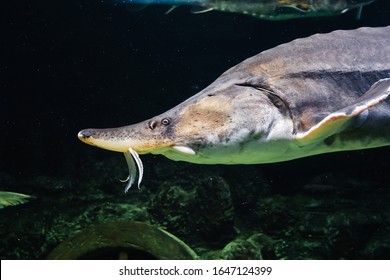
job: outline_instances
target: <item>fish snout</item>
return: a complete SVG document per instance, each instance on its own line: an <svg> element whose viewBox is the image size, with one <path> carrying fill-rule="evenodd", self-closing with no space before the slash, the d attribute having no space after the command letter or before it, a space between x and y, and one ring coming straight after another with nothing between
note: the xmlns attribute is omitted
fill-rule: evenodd
<svg viewBox="0 0 390 280"><path fill-rule="evenodd" d="M144 123L124 127L100 129L91 128L82 130L78 133L78 138L83 142L90 145L108 150L119 152L127 152L131 148L141 154L155 152L168 147L174 145L173 141L167 137L162 133L155 133L153 134L146 130Z"/></svg>
<svg viewBox="0 0 390 280"><path fill-rule="evenodd" d="M91 137L92 135L91 131L88 129L83 129L85 130L81 130L78 134L78 138L82 141L83 141Z"/></svg>
<svg viewBox="0 0 390 280"><path fill-rule="evenodd" d="M94 141L94 134L92 130L90 129L84 129L79 132L77 136L78 136L79 140L80 140L85 143L91 145L95 146Z"/></svg>
<svg viewBox="0 0 390 280"><path fill-rule="evenodd" d="M105 149L120 152L126 152L129 147L128 143L123 138L118 136L118 134L115 129L98 129L91 128L87 129L82 129L78 134L78 139L87 144Z"/></svg>
<svg viewBox="0 0 390 280"><path fill-rule="evenodd" d="M112 147L114 143L115 145L117 141L109 141L113 139L111 139L106 137L106 133L102 132L104 129L102 131L99 129L94 129L88 128L90 129L84 129L79 132L77 136L82 142L87 144L105 149L117 151L117 147Z"/></svg>

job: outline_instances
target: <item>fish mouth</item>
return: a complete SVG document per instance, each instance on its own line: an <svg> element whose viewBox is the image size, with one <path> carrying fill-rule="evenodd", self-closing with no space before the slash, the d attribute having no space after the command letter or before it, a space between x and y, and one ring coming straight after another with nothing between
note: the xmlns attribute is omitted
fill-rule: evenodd
<svg viewBox="0 0 390 280"><path fill-rule="evenodd" d="M109 150L121 152L124 154L128 168L129 176L124 180L119 180L122 182L127 182L125 189L126 194L130 188L135 182L138 174L138 189L140 189L140 185L142 181L143 175L144 170L142 161L140 158L138 153L132 148L127 146L126 148L122 145L118 145L116 141L111 141L99 139L98 137L94 137L94 132L90 129L86 129L79 132L77 136L83 142L90 145L95 146Z"/></svg>
<svg viewBox="0 0 390 280"><path fill-rule="evenodd" d="M124 152L124 155L128 166L129 174L129 176L124 180L120 180L123 182L127 182L127 184L125 188L125 193L129 192L128 191L135 181L138 174L138 180L137 185L139 190L140 189L140 185L142 181L144 170L143 164L141 159L138 153L133 149L129 147L128 151ZM190 148L185 146L172 146L171 148L180 153L192 156L196 154L196 152Z"/></svg>
<svg viewBox="0 0 390 280"><path fill-rule="evenodd" d="M91 129L85 129L80 131L77 136L83 142L89 145L116 152L124 152L128 151L129 147L131 147L136 150L140 153L143 153L142 149L137 148L142 146L142 141L130 138L125 137L119 134L112 133L112 129Z"/></svg>
<svg viewBox="0 0 390 280"><path fill-rule="evenodd" d="M101 129L95 129L93 128L81 130L77 136L83 143L104 149L123 153L125 157L128 168L129 175L125 180L121 180L121 182L127 182L125 189L125 194L136 181L139 189L142 181L144 170L143 164L139 154L145 154L149 153L156 154L164 154L168 149L188 156L192 156L196 154L194 150L187 146L183 145L179 145L173 140L169 138L159 137L149 135L141 133L129 126L130 127Z"/></svg>
<svg viewBox="0 0 390 280"><path fill-rule="evenodd" d="M124 154L128 168L129 176L124 180L119 180L122 182L127 182L125 189L125 193L127 193L131 186L135 183L138 177L137 184L139 189L143 178L144 170L143 164L139 154L153 153L154 154L163 154L164 150L171 149L183 154L192 155L196 154L191 148L183 146L178 146L172 141L159 141L155 139L149 139L146 136L144 140L141 136L129 137L123 137L117 134L114 136L110 133L110 129L84 129L79 132L77 136L83 142L90 145L112 151L121 152Z"/></svg>
<svg viewBox="0 0 390 280"><path fill-rule="evenodd" d="M83 142L89 145L112 151L126 153L130 148L140 154L145 154L150 153L159 154L161 150L164 150L174 145L173 141L165 139L159 139L155 137L151 137L148 135L144 135L135 133L129 134L118 132L112 132L113 129L95 129L87 129L81 130L78 134L78 138Z"/></svg>
<svg viewBox="0 0 390 280"><path fill-rule="evenodd" d="M89 145L102 148L105 149L114 151L123 152L122 150L118 151L117 149L114 149L115 141L107 141L99 137L94 129L85 129L80 131L77 135L79 140Z"/></svg>

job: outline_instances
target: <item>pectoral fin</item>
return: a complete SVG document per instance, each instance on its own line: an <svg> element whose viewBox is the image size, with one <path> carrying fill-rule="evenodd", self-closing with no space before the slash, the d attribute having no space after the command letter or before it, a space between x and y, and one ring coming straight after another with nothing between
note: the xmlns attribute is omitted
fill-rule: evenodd
<svg viewBox="0 0 390 280"><path fill-rule="evenodd" d="M383 79L377 82L363 95L353 104L328 115L315 125L305 132L297 133L295 138L299 141L299 144L303 145L312 143L330 136L343 130L351 119L360 116L366 117L368 112L367 110L387 98L390 94L390 78L386 79Z"/></svg>
<svg viewBox="0 0 390 280"><path fill-rule="evenodd" d="M194 155L197 153L194 150L188 147L184 146L173 146L173 150L174 149L179 152L185 154L190 155Z"/></svg>

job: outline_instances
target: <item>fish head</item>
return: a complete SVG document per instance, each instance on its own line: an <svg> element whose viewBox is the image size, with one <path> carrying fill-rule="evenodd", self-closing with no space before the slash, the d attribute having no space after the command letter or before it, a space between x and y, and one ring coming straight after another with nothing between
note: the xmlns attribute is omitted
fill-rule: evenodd
<svg viewBox="0 0 390 280"><path fill-rule="evenodd" d="M78 134L78 138L84 143L104 149L124 153L129 171L129 176L123 182L128 182L124 192L127 192L134 182L138 173L138 188L139 188L142 180L143 172L143 164L138 154L155 153L162 153L162 150L167 149L176 143L172 140L171 123L173 118L167 117L156 117L145 121L131 125L121 127L98 129L94 128L81 130Z"/></svg>
<svg viewBox="0 0 390 280"><path fill-rule="evenodd" d="M202 98L193 100L188 100L166 112L160 115L153 117L142 122L126 126L110 128L91 128L82 130L78 134L78 138L84 143L104 149L113 151L126 153L131 148L139 154L145 154L149 153L158 154L164 154L172 152L178 152L183 154L196 155L195 149L203 143L205 139L221 130L221 128L227 120L227 102L219 98L210 97L205 100Z"/></svg>
<svg viewBox="0 0 390 280"><path fill-rule="evenodd" d="M209 97L205 101L203 91L171 109L161 114L136 124L126 126L110 128L92 128L81 130L78 134L78 138L84 143L104 149L113 151L126 153L131 148L139 154L145 154L149 153L158 154L164 154L169 151L175 151L190 155L196 155L195 149L208 135L215 134L219 126L223 126L227 120L228 102L220 98L214 98L211 92L205 95Z"/></svg>
<svg viewBox="0 0 390 280"><path fill-rule="evenodd" d="M168 117L156 117L139 123L126 126L110 128L105 128L101 129L97 128L84 129L78 133L78 138L84 143L104 149L119 152L127 152L130 148L140 154L144 154L153 152L158 153L159 150L172 146L175 143L172 140L170 127L171 127L172 118Z"/></svg>
<svg viewBox="0 0 390 280"><path fill-rule="evenodd" d="M255 151L264 152L265 162L269 161L269 156L282 153L286 148L271 145L279 140L291 138L293 127L291 118L284 103L276 96L263 89L259 89L250 85L241 84L230 76L222 76L204 90L164 113L139 123L122 127L103 129L88 129L80 131L78 135L79 139L85 143L105 149L125 153L131 148L139 154L161 154L173 160L185 161L194 163L219 164L252 163L251 155Z"/></svg>
<svg viewBox="0 0 390 280"><path fill-rule="evenodd" d="M85 129L79 132L78 136L80 140L90 145L109 150L124 153L129 170L128 182L125 193L134 182L138 171L138 187L141 183L143 172L143 164L138 154L161 154L172 160L204 164L244 164L272 162L278 161L283 154L292 135L293 128L292 121L285 104L275 95L266 90L250 85L242 84L230 75L223 75L204 90L164 113L139 123L122 127L99 129Z"/></svg>

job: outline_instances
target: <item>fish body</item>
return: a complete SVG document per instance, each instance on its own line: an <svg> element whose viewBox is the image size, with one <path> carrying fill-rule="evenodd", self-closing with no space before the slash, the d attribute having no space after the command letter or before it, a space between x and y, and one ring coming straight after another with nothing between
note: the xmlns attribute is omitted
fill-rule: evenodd
<svg viewBox="0 0 390 280"><path fill-rule="evenodd" d="M265 51L244 61L228 70L206 88L175 107L162 114L137 124L117 128L101 129L88 129L80 131L78 135L79 139L88 144L125 154L130 172L129 183L133 183L139 169L138 184L142 178L142 163L138 155L148 153L161 154L171 159L201 164L254 164L286 161L323 153L370 148L390 145L390 102L387 97L390 93L390 27L364 28L348 31L336 31L326 34L318 34L302 39L298 39Z"/></svg>
<svg viewBox="0 0 390 280"><path fill-rule="evenodd" d="M19 193L12 192L0 191L0 209L4 208L8 206L13 206L25 203L35 198L32 196Z"/></svg>
<svg viewBox="0 0 390 280"><path fill-rule="evenodd" d="M358 9L358 17L360 17L362 7L376 1L374 0L119 0L118 3L141 4L163 4L176 6L183 5L191 5L193 13L198 13L207 12L212 10L226 12L239 13L249 15L258 18L269 20L285 20L299 18L331 16L339 15L353 9Z"/></svg>

